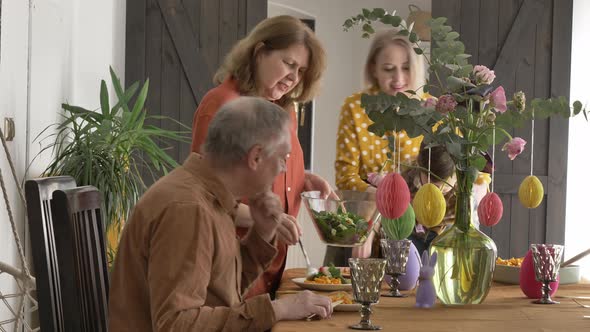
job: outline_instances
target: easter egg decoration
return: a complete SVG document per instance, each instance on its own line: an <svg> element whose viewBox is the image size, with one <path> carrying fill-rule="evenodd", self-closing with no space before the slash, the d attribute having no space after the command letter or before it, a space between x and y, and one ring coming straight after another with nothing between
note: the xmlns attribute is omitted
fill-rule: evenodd
<svg viewBox="0 0 590 332"><path fill-rule="evenodd" d="M528 175L523 181L520 185L518 192L518 196L520 201L522 205L528 208L535 208L539 206L543 199L544 195L544 190L543 186L541 182L537 177L533 175Z"/></svg>
<svg viewBox="0 0 590 332"><path fill-rule="evenodd" d="M415 212L417 222L429 228L439 225L442 221L446 212L446 201L440 189L431 183L427 183L420 188L416 193L412 204Z"/></svg>
<svg viewBox="0 0 590 332"><path fill-rule="evenodd" d="M406 267L406 273L398 277L399 284L398 289L403 291L410 290L414 289L417 285L421 264L421 260L420 255L417 249L413 243L410 246L410 250Z"/></svg>
<svg viewBox="0 0 590 332"><path fill-rule="evenodd" d="M390 219L382 217L381 223L383 230L388 237L393 240L400 240L405 239L411 235L415 224L415 214L413 209L411 205L408 205L405 213L400 217L396 219Z"/></svg>
<svg viewBox="0 0 590 332"><path fill-rule="evenodd" d="M477 210L479 221L482 224L489 227L496 225L500 220L503 214L503 204L501 200L498 195L494 192L489 192L483 197L478 206Z"/></svg>
<svg viewBox="0 0 590 332"><path fill-rule="evenodd" d="M376 203L378 211L386 218L392 219L396 219L402 216L409 206L410 200L410 194L408 186L403 177L398 173L392 172L385 176L377 188L376 195Z"/></svg>
<svg viewBox="0 0 590 332"><path fill-rule="evenodd" d="M533 175L534 155L534 133L535 131L534 108L532 112L531 127L531 149L530 175L525 178L521 184L518 191L518 196L520 201L522 205L528 208L534 208L538 207L541 203L543 199L544 195L544 190L543 186L541 182L537 177Z"/></svg>

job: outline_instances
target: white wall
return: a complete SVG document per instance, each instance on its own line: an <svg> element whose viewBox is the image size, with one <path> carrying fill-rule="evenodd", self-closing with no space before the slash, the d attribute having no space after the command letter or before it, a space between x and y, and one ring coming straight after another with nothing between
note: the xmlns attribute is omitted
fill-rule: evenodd
<svg viewBox="0 0 590 332"><path fill-rule="evenodd" d="M287 14L302 18L314 18L316 22L316 33L326 49L328 60L327 70L323 78L322 91L315 101L312 159L312 171L325 178L334 186L335 176L333 163L336 155L335 146L339 112L344 99L351 94L362 89L361 72L368 48L369 40L361 38L359 29L347 32L343 31L342 24L348 18L361 12L362 7L370 9L377 7L385 8L389 13L396 9L399 16L406 17L409 13L408 4L412 3L418 5L421 9L429 11L431 7L429 0L401 0L397 1L385 0L320 0L269 0L268 16ZM299 219L303 227L304 235L302 239L308 251L313 264L317 266L321 265L325 251L325 247L320 241L303 209ZM298 250L294 247L289 253L287 263L288 267L299 266L304 266L303 259Z"/></svg>
<svg viewBox="0 0 590 332"><path fill-rule="evenodd" d="M67 102L93 109L99 107L99 94L100 78L110 82L108 67L112 65L123 80L124 71L125 1L115 0L93 1L88 0L2 0L0 74L0 126L7 115L16 119L16 136L14 141L8 143L20 179L25 178L24 170L47 142L32 141L47 126L58 121L62 103ZM3 199L0 203L0 261L18 266L16 249ZM0 148L0 167L9 191L9 199L17 220L21 239L28 240L25 229L24 209L18 198L3 149ZM37 177L46 166L49 156L45 155L34 160L29 170L28 177ZM7 278L0 278L0 291L5 293L13 291L13 283ZM4 305L0 301L0 321L6 318L8 314Z"/></svg>
<svg viewBox="0 0 590 332"><path fill-rule="evenodd" d="M0 40L0 123L2 130L5 116L15 118L16 136L13 142L7 142L9 152L12 156L18 173L17 176L22 177L25 163L24 154L18 152L26 149L25 131L26 125L25 116L27 97L26 93L27 87L27 42L28 6L27 1L19 0L2 0L2 26ZM14 238L10 224L4 199L0 199L0 261L15 266L20 266ZM9 200L17 225L19 236L23 239L23 208L18 197L15 183L11 175L4 149L0 145L0 167L7 190ZM6 294L14 293L17 289L13 279L6 274L1 274L0 279L0 291ZM4 304L0 301L0 322L11 317ZM10 301L11 305L15 305L15 301Z"/></svg>
<svg viewBox="0 0 590 332"><path fill-rule="evenodd" d="M588 188L590 184L588 169L590 162L587 144L590 140L590 125L581 115L570 120L568 154L566 217L565 257L567 259L582 251L590 248L588 237L590 233L590 219L588 215ZM590 46L587 41L590 33L590 23L588 19L590 15L590 2L583 0L574 0L573 13L573 27L570 100L580 100L590 110L590 94L587 88L587 81L590 76L590 69L588 65L587 56L590 52ZM586 277L590 277L590 256L576 263L583 266L583 272Z"/></svg>

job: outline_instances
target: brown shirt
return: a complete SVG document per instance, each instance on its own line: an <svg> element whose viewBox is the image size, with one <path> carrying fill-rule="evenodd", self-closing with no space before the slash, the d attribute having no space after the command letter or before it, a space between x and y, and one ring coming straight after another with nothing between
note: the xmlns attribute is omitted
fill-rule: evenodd
<svg viewBox="0 0 590 332"><path fill-rule="evenodd" d="M240 242L236 234L234 222L237 204L235 199L197 154L192 153L184 164L154 184L138 202L123 232L111 280L109 307L109 331L259 331L269 329L276 322L269 295L259 295L244 301L243 293L271 262L277 251L273 245L265 241L253 231Z"/></svg>

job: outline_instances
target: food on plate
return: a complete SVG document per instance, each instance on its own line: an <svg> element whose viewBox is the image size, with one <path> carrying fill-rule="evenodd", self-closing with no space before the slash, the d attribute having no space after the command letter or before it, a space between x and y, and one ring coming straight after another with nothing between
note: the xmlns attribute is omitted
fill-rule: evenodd
<svg viewBox="0 0 590 332"><path fill-rule="evenodd" d="M305 283L328 284L350 284L351 280L344 277L341 270L332 264L328 266L323 266L319 268L319 272L306 278Z"/></svg>
<svg viewBox="0 0 590 332"><path fill-rule="evenodd" d="M351 212L345 212L342 208L338 208L338 212L324 211L317 212L319 211L312 210L316 223L327 241L343 244L352 244L364 242L368 233L369 225L365 219Z"/></svg>
<svg viewBox="0 0 590 332"><path fill-rule="evenodd" d="M354 301L352 297L349 293L342 291L336 291L338 292L333 292L328 295L333 303L341 301L340 304L354 304Z"/></svg>
<svg viewBox="0 0 590 332"><path fill-rule="evenodd" d="M509 266L520 267L524 259L524 257L519 258L515 258L513 257L509 259L503 259L499 257L498 257L496 261L496 264L499 265L504 265Z"/></svg>

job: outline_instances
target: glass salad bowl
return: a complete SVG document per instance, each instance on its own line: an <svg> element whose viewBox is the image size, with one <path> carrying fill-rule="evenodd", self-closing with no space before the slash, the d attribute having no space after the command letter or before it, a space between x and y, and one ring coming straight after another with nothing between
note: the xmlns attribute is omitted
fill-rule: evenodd
<svg viewBox="0 0 590 332"><path fill-rule="evenodd" d="M375 194L371 193L352 191L336 191L340 200L330 199L321 199L319 191L308 191L301 194L302 200L309 215L321 240L328 245L342 247L351 247L363 245L376 223L379 222L380 215L376 207Z"/></svg>

